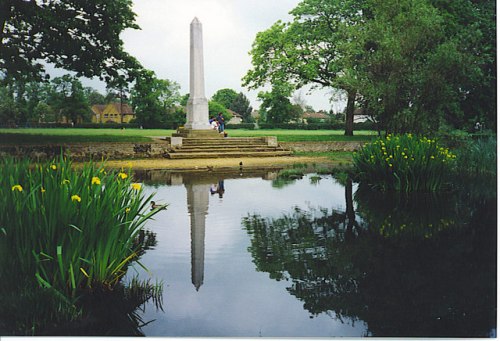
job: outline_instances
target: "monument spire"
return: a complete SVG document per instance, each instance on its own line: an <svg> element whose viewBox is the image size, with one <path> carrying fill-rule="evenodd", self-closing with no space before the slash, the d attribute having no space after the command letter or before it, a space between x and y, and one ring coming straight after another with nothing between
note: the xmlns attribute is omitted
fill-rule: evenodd
<svg viewBox="0 0 500 341"><path fill-rule="evenodd" d="M189 130L207 130L211 129L209 122L208 100L205 96L204 73L202 24L196 16L190 24L190 96L187 105L187 121L184 127Z"/></svg>

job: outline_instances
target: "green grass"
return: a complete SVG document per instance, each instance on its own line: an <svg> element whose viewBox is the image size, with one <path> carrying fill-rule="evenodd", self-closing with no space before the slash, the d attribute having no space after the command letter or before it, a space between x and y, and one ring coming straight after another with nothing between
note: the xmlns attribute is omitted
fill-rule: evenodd
<svg viewBox="0 0 500 341"><path fill-rule="evenodd" d="M151 137L171 136L174 130L154 129L95 129L73 128L22 128L18 129L0 129L0 143L5 144L26 144L49 143L79 143L102 142L143 142L152 141ZM374 131L356 131L354 136L345 136L343 130L284 130L280 129L272 130L254 130L237 129L233 130L228 130L229 137L246 137L277 136L279 142L317 142L340 141L370 141L374 139L377 133Z"/></svg>

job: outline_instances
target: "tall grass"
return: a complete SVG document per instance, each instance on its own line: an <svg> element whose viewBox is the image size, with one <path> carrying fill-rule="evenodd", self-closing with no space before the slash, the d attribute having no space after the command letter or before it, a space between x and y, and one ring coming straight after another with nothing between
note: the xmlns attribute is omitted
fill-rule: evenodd
<svg viewBox="0 0 500 341"><path fill-rule="evenodd" d="M397 136L388 135L364 146L359 152L354 154L353 158L356 175L360 182L374 188L385 190L393 190L403 192L435 192L441 190L446 183L447 177L454 167L456 156L446 148L439 145L436 140L420 136L414 136L410 134Z"/></svg>
<svg viewBox="0 0 500 341"><path fill-rule="evenodd" d="M469 140L467 143L457 150L458 171L463 175L476 176L488 176L496 177L497 171L497 143L496 138L492 137L487 138L482 138L475 140Z"/></svg>
<svg viewBox="0 0 500 341"><path fill-rule="evenodd" d="M135 242L144 223L158 211L147 211L147 206L152 196L145 198L140 184L134 184L127 172L106 171L103 164L99 165L89 163L77 171L72 168L70 160L60 159L30 167L30 160L0 159L0 262L3 269L2 276L7 274L6 269L22 277L52 291L56 296L69 302L74 301L79 294L96 290L111 290L123 276L131 263L138 260L138 248Z"/></svg>

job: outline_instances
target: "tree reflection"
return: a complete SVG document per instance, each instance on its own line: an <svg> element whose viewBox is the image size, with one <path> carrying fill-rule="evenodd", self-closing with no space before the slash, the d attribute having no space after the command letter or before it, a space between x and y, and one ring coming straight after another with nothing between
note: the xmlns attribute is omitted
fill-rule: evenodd
<svg viewBox="0 0 500 341"><path fill-rule="evenodd" d="M488 336L496 326L496 199L490 199L462 202L463 195L456 193L441 197L406 197L377 194L358 190L355 195L357 215L352 204L352 183L346 182L346 213L322 208L305 211L298 208L278 219L269 219L256 215L248 215L243 222L251 238L250 250L258 271L269 272L271 279L291 281L288 291L304 303L304 308L313 315L328 313L343 321L365 321L368 327L368 334L375 336Z"/></svg>

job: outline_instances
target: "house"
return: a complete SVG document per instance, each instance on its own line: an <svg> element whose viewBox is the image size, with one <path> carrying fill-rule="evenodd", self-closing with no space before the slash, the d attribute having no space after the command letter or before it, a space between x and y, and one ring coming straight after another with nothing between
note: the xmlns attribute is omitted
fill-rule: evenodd
<svg viewBox="0 0 500 341"><path fill-rule="evenodd" d="M332 118L328 115L324 113L320 112L305 112L302 116L302 120L305 124L306 123L312 120L318 122L326 122Z"/></svg>
<svg viewBox="0 0 500 341"><path fill-rule="evenodd" d="M360 123L368 121L373 121L371 117L370 116L365 114L363 109L361 108L356 108L354 111L354 123Z"/></svg>
<svg viewBox="0 0 500 341"><path fill-rule="evenodd" d="M226 110L232 115L231 119L226 123L229 124L240 124L243 122L243 118L240 114L233 111L229 109Z"/></svg>
<svg viewBox="0 0 500 341"><path fill-rule="evenodd" d="M116 102L103 105L93 105L91 108L92 112L91 123L128 123L136 117L130 105L126 104L127 103L121 104Z"/></svg>

